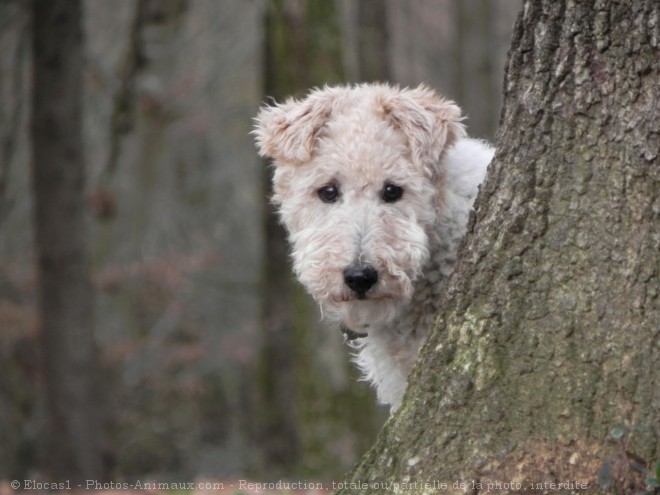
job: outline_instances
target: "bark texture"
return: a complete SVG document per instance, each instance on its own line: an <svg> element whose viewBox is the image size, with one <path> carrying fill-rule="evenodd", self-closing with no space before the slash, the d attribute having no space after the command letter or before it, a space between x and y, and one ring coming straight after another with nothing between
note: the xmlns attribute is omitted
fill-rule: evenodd
<svg viewBox="0 0 660 495"><path fill-rule="evenodd" d="M504 102L496 156L482 190L463 251L433 332L409 380L411 384L400 411L387 423L376 445L347 478L353 482L382 483L411 483L409 493L427 493L447 482L445 492L486 491L487 483L519 482L523 490L538 482L581 481L589 484L588 492L634 492L644 484L627 466L631 459L650 465L660 459L660 121L660 4L653 0L634 1L525 1L516 24L504 82ZM618 426L619 443L608 442L608 434Z"/></svg>
<svg viewBox="0 0 660 495"><path fill-rule="evenodd" d="M49 420L42 463L46 472L55 479L101 479L103 472L100 443L101 431L95 404L97 354L93 336L93 294L90 279L84 197L84 169L81 118L83 54L82 47L81 2L65 0L36 0L32 3L34 66L32 124L33 154L33 189L35 200L34 222L39 274L39 305L41 317L42 345Z"/></svg>

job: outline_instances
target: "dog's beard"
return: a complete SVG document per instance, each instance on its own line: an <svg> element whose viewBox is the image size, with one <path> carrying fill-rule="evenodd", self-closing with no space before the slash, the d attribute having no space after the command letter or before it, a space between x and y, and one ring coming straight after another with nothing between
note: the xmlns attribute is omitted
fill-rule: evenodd
<svg viewBox="0 0 660 495"><path fill-rule="evenodd" d="M379 291L372 294L368 293L361 298L344 287L335 294L326 294L321 297L314 297L320 306L324 318L340 322L353 331L367 332L371 329L391 322L399 315L410 301L410 291L398 292L383 292Z"/></svg>
<svg viewBox="0 0 660 495"><path fill-rule="evenodd" d="M365 300L353 300L345 304L342 313L342 322L349 328L355 331L369 332L370 330L391 322L400 314L405 304L403 300L387 299L371 300L367 299Z"/></svg>

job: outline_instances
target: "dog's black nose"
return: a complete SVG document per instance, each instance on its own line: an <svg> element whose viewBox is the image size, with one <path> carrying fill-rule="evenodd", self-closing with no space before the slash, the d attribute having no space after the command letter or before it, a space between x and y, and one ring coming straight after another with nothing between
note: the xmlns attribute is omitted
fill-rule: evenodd
<svg viewBox="0 0 660 495"><path fill-rule="evenodd" d="M360 295L364 295L378 280L378 273L375 268L369 265L362 265L360 266L350 266L345 269L343 273L344 275L344 280L347 286Z"/></svg>

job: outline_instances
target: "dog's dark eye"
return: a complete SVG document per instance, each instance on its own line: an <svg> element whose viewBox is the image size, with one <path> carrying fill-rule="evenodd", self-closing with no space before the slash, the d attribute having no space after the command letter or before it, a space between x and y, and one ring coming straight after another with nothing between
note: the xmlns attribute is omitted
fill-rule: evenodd
<svg viewBox="0 0 660 495"><path fill-rule="evenodd" d="M399 186L392 184L386 184L382 191L382 199L386 202L395 202L401 198L403 194L403 188Z"/></svg>
<svg viewBox="0 0 660 495"><path fill-rule="evenodd" d="M337 186L332 184L328 185L322 187L317 190L318 195L322 201L328 203L332 203L336 201L339 195L339 190Z"/></svg>

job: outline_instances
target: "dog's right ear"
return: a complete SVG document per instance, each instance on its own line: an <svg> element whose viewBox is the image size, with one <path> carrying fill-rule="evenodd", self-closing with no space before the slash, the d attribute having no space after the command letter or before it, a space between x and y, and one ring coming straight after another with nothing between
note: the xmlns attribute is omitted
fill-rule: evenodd
<svg viewBox="0 0 660 495"><path fill-rule="evenodd" d="M256 118L256 125L253 132L255 136L260 155L284 162L302 162L309 161L312 157L317 135L329 118L334 100L334 94L326 89L314 91L302 101L291 99L282 104L262 107Z"/></svg>
<svg viewBox="0 0 660 495"><path fill-rule="evenodd" d="M413 89L404 89L388 95L382 99L383 110L391 122L407 137L413 161L423 170L432 177L436 176L440 173L438 169L440 157L448 147L465 134L464 126L460 123L462 119L460 108L450 101L440 97L433 91L423 85Z"/></svg>

